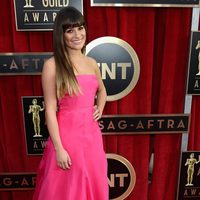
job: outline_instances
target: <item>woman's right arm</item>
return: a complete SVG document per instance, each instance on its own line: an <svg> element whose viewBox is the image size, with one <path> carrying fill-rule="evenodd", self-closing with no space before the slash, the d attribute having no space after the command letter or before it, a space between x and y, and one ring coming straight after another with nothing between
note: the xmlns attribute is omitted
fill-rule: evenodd
<svg viewBox="0 0 200 200"><path fill-rule="evenodd" d="M65 169L70 168L71 162L70 158L67 152L63 147L59 133L59 129L56 115L57 109L56 83L55 78L56 70L55 65L54 58L50 58L50 59L46 61L43 67L42 76L42 84L44 97L45 107L45 113L46 121L49 133L50 136L54 146L56 154L57 164L58 165L63 169Z"/></svg>

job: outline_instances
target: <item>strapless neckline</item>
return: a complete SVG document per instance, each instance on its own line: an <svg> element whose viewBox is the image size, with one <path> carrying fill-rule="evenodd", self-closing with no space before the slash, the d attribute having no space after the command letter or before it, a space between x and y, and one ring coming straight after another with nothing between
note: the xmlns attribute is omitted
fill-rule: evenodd
<svg viewBox="0 0 200 200"><path fill-rule="evenodd" d="M96 76L96 74L77 74L74 76Z"/></svg>
<svg viewBox="0 0 200 200"><path fill-rule="evenodd" d="M96 74L77 74L75 75L77 79L80 79L81 77L85 79L86 78L90 78L88 77L95 78L97 80Z"/></svg>

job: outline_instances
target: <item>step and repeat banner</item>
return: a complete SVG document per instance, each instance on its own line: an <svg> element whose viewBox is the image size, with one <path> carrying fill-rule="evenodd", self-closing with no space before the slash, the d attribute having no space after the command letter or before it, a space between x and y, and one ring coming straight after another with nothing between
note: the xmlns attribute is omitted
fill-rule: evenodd
<svg viewBox="0 0 200 200"><path fill-rule="evenodd" d="M115 37L103 37L95 40L88 44L86 52L90 56L96 59L101 71L102 78L108 94L108 101L116 101L126 96L132 91L139 81L140 69L140 64L139 59L135 51L127 42ZM98 121L103 135L121 135L144 134L162 134L169 133L173 134L180 133L189 133L190 116L185 114L175 114L165 115L161 114L157 115L105 115ZM46 145L49 136L45 120L45 111L44 100L42 96L21 96L23 115L25 140L26 142L27 155L42 155ZM52 56L52 53L40 52L42 53L10 53L0 54L0 75L12 76L15 75L36 75L41 74L43 63L44 65L45 60ZM137 176L134 171L134 166L127 162L126 162L120 160L126 159L119 156L121 155L115 155L114 158L108 157L108 166L109 168L108 177L110 192L110 199L124 199L133 190ZM1 175L1 190L14 190L12 189L22 190L33 189L35 186L36 173L24 174L15 174L9 173ZM117 173L117 171L122 172L124 173Z"/></svg>
<svg viewBox="0 0 200 200"><path fill-rule="evenodd" d="M108 96L108 101L115 101L121 99L133 91L140 78L140 62L136 52L130 44L120 38L112 37L102 37L94 40L87 45L86 54L94 58L97 62L100 68L102 78L106 88ZM167 115L162 114L156 115L105 115L98 121L103 135L122 135L143 134L188 133L190 122L190 116L186 114L173 114ZM51 30L57 13L62 7L73 6L83 12L83 1L57 0L52 1L44 0L40 1L24 0L14 0L14 4L16 23L16 29L19 31L38 31ZM49 136L45 120L45 108L44 101L42 96L21 96L21 108L23 111L24 131L24 135L26 143L27 155L42 155ZM125 158L116 154L107 154L108 166L109 199L118 200L124 200L134 189L137 179L137 175L132 164ZM52 52L35 52L33 53L26 52L22 53L0 53L0 76L40 75L45 61L52 56ZM188 198L192 195L199 195L198 175L199 171L196 169L199 165L200 159L199 153L195 152L183 152L180 170L180 179L178 195L178 200ZM199 32L192 32L190 58L188 73L188 94L193 94L198 95L200 92L200 52L200 36ZM148 0L138 1L91 0L91 6L159 6L165 6L194 7L199 5L199 1L195 0L170 0L166 1L156 0L152 1ZM36 180L36 173L0 173L0 190L29 190L35 188Z"/></svg>

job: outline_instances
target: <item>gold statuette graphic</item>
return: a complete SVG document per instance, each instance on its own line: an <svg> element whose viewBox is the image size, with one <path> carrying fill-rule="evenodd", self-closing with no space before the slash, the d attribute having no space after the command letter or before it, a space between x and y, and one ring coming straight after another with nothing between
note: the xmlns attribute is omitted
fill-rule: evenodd
<svg viewBox="0 0 200 200"><path fill-rule="evenodd" d="M194 165L199 163L200 161L200 156L198 162L196 158L194 158L194 153L191 153L190 156L191 157L187 159L185 165L186 166L188 166L187 173L187 182L186 186L193 186L192 181L193 181L194 169Z"/></svg>
<svg viewBox="0 0 200 200"><path fill-rule="evenodd" d="M25 4L24 8L33 8L34 6L32 4L32 0L25 0Z"/></svg>
<svg viewBox="0 0 200 200"><path fill-rule="evenodd" d="M37 99L33 99L32 101L32 105L29 105L29 110L28 112L29 114L32 113L32 120L33 122L35 135L32 137L42 137L42 135L40 135L40 117L39 112L44 110L44 101L43 103L43 107L42 107L39 105L37 105Z"/></svg>
<svg viewBox="0 0 200 200"><path fill-rule="evenodd" d="M200 75L200 51L199 49L198 60L198 73L195 75ZM200 40L198 40L198 42L196 46L196 50L200 48Z"/></svg>

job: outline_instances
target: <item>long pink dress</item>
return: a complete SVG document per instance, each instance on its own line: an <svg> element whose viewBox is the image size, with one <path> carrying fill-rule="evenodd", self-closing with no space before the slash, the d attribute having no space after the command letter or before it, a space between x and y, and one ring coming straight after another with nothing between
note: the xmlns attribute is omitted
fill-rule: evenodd
<svg viewBox="0 0 200 200"><path fill-rule="evenodd" d="M76 76L82 92L79 96L75 96L71 97L67 94L59 103L59 111L57 115L57 118L59 126L61 140L64 147L68 152L71 158L72 164L71 168L68 170L62 170L56 163L55 151L51 139L49 139L40 164L37 174L37 181L36 188L33 200L108 200L107 163L104 150L103 149L102 136L97 122L93 120L94 102L95 96L98 86L98 82L95 75L91 74L83 74Z"/></svg>

